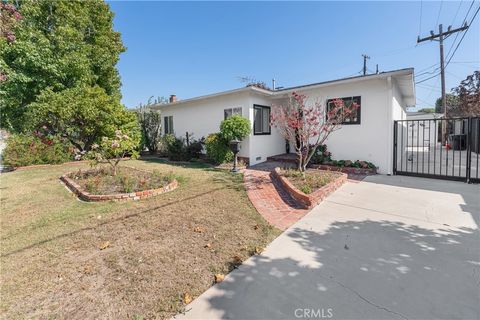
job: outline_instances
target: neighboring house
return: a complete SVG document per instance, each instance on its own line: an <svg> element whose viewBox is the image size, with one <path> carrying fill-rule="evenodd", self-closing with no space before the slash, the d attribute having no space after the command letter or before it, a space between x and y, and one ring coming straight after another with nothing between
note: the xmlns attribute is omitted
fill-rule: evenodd
<svg viewBox="0 0 480 320"><path fill-rule="evenodd" d="M240 114L252 121L252 134L243 140L239 155L247 160L252 165L266 161L268 157L285 153L287 149L285 140L274 127L270 126L270 110L272 106L284 103L293 91L307 95L310 102L319 101L326 104L333 98L353 99L360 104L357 115L351 118L349 123L345 123L340 130L333 132L327 140L327 145L334 159L365 160L377 165L380 173L391 174L393 166L393 121L406 119L406 107L415 105L414 72L413 68L404 69L363 76L353 77L276 90L266 90L252 86L178 101L173 95L169 104L155 105L151 108L161 110L162 116L163 133L170 133L185 137L187 131L197 139L219 131L220 122L231 114Z"/></svg>
<svg viewBox="0 0 480 320"><path fill-rule="evenodd" d="M441 121L434 121L443 117L443 113L438 113L420 112L407 112L406 116L406 120L419 120L417 121L411 121L407 123L402 123L406 126L408 124L411 136L405 144L408 151L410 147L433 147L434 144L441 141ZM404 134L405 136L407 131L405 131Z"/></svg>
<svg viewBox="0 0 480 320"><path fill-rule="evenodd" d="M406 115L406 120L429 120L438 119L443 117L443 113L437 113L421 112L415 111L417 112L407 112Z"/></svg>

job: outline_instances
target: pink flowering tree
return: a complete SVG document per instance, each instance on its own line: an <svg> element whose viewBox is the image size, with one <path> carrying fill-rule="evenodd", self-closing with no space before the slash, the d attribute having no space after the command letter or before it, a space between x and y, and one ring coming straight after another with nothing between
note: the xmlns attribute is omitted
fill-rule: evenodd
<svg viewBox="0 0 480 320"><path fill-rule="evenodd" d="M271 125L279 130L282 136L295 147L295 151L298 157L298 171L305 172L307 166L318 147L323 144L331 133L341 128L342 122L352 114L360 106L353 102L347 104L341 99L333 99L333 102L328 109L325 103L316 102L312 104L307 104L307 96L294 92L290 95L286 104L273 106L271 114Z"/></svg>
<svg viewBox="0 0 480 320"><path fill-rule="evenodd" d="M13 43L16 39L15 35L14 30L18 22L22 19L22 15L20 13L14 5L9 3L4 3L3 0L0 4L0 41L4 40L9 44ZM0 70L0 82L6 81L7 77L6 73L2 70Z"/></svg>
<svg viewBox="0 0 480 320"><path fill-rule="evenodd" d="M101 163L110 164L112 171L112 175L116 176L117 172L117 168L120 161L127 156L129 156L133 159L138 158L137 143L129 136L125 134L120 130L116 130L114 138L103 137L101 143L92 145L92 149L87 154L87 158L91 159L91 165L96 166Z"/></svg>
<svg viewBox="0 0 480 320"><path fill-rule="evenodd" d="M5 39L9 43L13 43L16 39L14 31L16 25L18 21L22 20L22 16L14 5L9 3L0 2L0 37Z"/></svg>

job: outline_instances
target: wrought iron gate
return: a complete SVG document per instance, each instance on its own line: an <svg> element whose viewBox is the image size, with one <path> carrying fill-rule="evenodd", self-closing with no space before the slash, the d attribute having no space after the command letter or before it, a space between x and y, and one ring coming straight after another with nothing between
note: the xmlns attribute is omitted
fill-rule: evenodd
<svg viewBox="0 0 480 320"><path fill-rule="evenodd" d="M480 117L473 118L460 118L413 120L404 120L394 121L394 157L393 174L454 180L469 182L480 182L479 162L480 154Z"/></svg>

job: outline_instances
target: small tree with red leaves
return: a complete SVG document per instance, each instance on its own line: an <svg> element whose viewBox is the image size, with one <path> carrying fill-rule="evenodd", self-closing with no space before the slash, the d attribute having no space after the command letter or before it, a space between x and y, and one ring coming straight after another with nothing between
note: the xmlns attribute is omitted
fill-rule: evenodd
<svg viewBox="0 0 480 320"><path fill-rule="evenodd" d="M323 144L331 133L341 128L342 122L360 107L354 102L346 103L341 99L333 99L333 102L329 108L323 103L317 102L307 105L307 96L294 92L290 95L287 103L279 106L273 106L271 114L271 124L281 132L279 133L295 147L295 151L298 157L298 171L305 172L307 166L318 147Z"/></svg>

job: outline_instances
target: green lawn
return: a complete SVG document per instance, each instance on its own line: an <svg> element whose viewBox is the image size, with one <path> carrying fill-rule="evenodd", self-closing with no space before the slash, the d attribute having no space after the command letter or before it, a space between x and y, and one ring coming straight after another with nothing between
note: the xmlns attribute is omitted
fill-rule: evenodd
<svg viewBox="0 0 480 320"><path fill-rule="evenodd" d="M212 284L214 272L227 273L231 268L236 255L245 260L256 247L263 247L277 235L279 231L269 226L251 205L244 190L241 175L235 176L227 172L215 170L204 164L173 165L156 161L142 161L136 160L124 164L150 170L173 171L180 182L179 188L169 193L135 202L88 203L79 201L59 181L59 175L89 166L85 164L72 164L16 171L0 175L1 219L1 314L6 318L49 318L58 319L81 318L102 318L131 319L135 317L154 318L168 318L183 308L182 295L187 292L196 297ZM109 247L100 251L101 245L108 241Z"/></svg>

